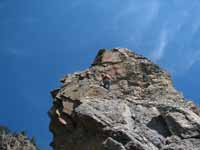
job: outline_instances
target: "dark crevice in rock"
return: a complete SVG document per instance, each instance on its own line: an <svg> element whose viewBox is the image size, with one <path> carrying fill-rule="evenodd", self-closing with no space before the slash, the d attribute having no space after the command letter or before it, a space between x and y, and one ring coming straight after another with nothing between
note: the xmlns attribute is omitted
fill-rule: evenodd
<svg viewBox="0 0 200 150"><path fill-rule="evenodd" d="M165 121L161 115L160 116L152 118L151 121L147 124L147 128L148 127L151 129L156 131L161 135L165 137L167 137L171 136L171 134Z"/></svg>
<svg viewBox="0 0 200 150"><path fill-rule="evenodd" d="M146 148L141 145L143 144L137 141L132 141L128 143L127 143L125 147L126 149L127 150L146 150Z"/></svg>
<svg viewBox="0 0 200 150"><path fill-rule="evenodd" d="M120 61L116 62L103 62L97 65L101 65L105 67L111 65L119 64L123 62L124 61Z"/></svg>
<svg viewBox="0 0 200 150"><path fill-rule="evenodd" d="M130 143L131 139L125 132L121 131L106 131L104 134L107 136L111 137L115 140L123 144L124 145L126 145L129 141Z"/></svg>
<svg viewBox="0 0 200 150"><path fill-rule="evenodd" d="M54 98L56 98L56 96L60 90L61 89L56 89L52 91L51 92L51 96Z"/></svg>
<svg viewBox="0 0 200 150"><path fill-rule="evenodd" d="M103 143L103 150L125 150L124 146L119 142L110 137L108 137Z"/></svg>
<svg viewBox="0 0 200 150"><path fill-rule="evenodd" d="M99 64L97 63L101 63L101 62L103 55L106 51L106 49L100 49L92 65L93 66Z"/></svg>
<svg viewBox="0 0 200 150"><path fill-rule="evenodd" d="M88 132L96 134L101 133L104 126L104 125L99 122L97 122L92 118L89 116L77 114L74 113L73 116L74 114L74 118L72 119L76 120L77 128L81 128L83 129L87 132Z"/></svg>

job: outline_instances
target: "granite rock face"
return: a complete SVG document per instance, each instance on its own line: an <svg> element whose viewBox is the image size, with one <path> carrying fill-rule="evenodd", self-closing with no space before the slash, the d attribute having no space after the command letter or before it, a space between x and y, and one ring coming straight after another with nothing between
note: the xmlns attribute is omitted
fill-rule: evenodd
<svg viewBox="0 0 200 150"><path fill-rule="evenodd" d="M52 91L53 103L52 107L49 111L49 115L51 119L50 126L50 130L53 135L53 140L51 144L54 150L200 150L200 112L198 107L191 101L185 100L183 96L174 88L169 74L146 58L140 55L134 53L125 48L115 48L111 50L104 49L100 50L90 68L84 71L67 75L60 81L64 84L60 88ZM110 90L104 89L101 74L109 74L112 78L112 82Z"/></svg>

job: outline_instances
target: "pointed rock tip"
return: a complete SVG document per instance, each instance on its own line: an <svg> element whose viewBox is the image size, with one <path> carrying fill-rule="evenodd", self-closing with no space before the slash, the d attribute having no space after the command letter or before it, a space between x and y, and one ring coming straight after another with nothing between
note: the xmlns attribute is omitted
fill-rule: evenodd
<svg viewBox="0 0 200 150"><path fill-rule="evenodd" d="M115 63L122 62L128 58L129 57L133 57L135 54L130 50L126 48L118 48L106 49L104 48L99 50L95 59L92 65L94 66L95 65L101 65L107 63Z"/></svg>

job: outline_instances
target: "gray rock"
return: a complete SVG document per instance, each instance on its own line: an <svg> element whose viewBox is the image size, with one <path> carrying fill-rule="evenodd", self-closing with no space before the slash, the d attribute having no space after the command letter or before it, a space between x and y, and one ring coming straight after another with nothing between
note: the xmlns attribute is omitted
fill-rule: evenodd
<svg viewBox="0 0 200 150"><path fill-rule="evenodd" d="M52 108L48 111L51 119L50 125L50 129L53 134L53 140L51 144L54 150L133 150L200 150L200 125L199 108L191 101L186 101L183 97L173 86L170 75L164 70L143 56L136 54L124 48L115 48L111 50L104 49L100 50L90 68L84 71L65 76L61 81L64 85L52 92L53 102ZM104 72L112 77L112 82L110 90L105 89L102 85L102 80L101 76Z"/></svg>
<svg viewBox="0 0 200 150"><path fill-rule="evenodd" d="M109 137L107 140L106 138L106 140L103 144L103 149L106 150L125 150L124 146L120 143L113 139Z"/></svg>
<svg viewBox="0 0 200 150"><path fill-rule="evenodd" d="M174 109L168 108L170 109L161 113L161 114L165 120L166 123L171 133L172 134L180 136L180 137L185 139L190 138L196 138L200 137L200 117L190 110L181 108L172 108Z"/></svg>
<svg viewBox="0 0 200 150"><path fill-rule="evenodd" d="M37 150L36 144L35 146L34 143L32 143L30 139L26 136L21 134L14 134L8 133L10 134L4 134L0 135L0 150Z"/></svg>

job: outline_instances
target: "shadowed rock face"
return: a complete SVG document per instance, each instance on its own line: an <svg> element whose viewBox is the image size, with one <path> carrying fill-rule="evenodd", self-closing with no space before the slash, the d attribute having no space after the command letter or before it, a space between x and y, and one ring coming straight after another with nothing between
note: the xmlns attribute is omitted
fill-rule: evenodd
<svg viewBox="0 0 200 150"><path fill-rule="evenodd" d="M200 150L200 125L199 108L194 105L191 101L186 101L174 88L169 74L146 58L136 54L124 48L116 48L111 50L104 49L100 50L90 68L84 71L66 75L61 81L64 85L57 90L52 91L53 105L49 111L49 115L51 119L50 126L50 130L53 135L53 140L51 144L54 150ZM105 89L102 85L102 80L101 76L104 72L112 77L112 82L110 90Z"/></svg>

